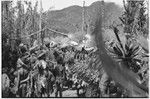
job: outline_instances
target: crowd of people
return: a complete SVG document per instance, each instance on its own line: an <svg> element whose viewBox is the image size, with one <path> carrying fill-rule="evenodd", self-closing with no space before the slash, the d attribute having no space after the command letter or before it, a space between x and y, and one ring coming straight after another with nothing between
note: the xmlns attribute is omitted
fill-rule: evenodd
<svg viewBox="0 0 150 99"><path fill-rule="evenodd" d="M88 51L85 50L84 47L80 50L77 50L75 47L71 46L67 46L62 48L60 45L55 43L51 41L47 42L45 40L44 44L40 44L39 45L37 41L35 41L32 47L28 48L26 44L20 43L17 51L14 51L11 55L7 53L7 56L6 53L10 51L6 51L3 60L2 82L3 80L2 89L2 97L50 97L53 92L55 93L55 97L63 97L62 92L64 87L70 88L74 87L77 88L77 93L79 96L79 89L85 85L87 85L84 81L77 79L77 76L72 74L70 70L69 69L69 65L73 65L76 61L81 60L85 60L87 55L88 55ZM6 50L8 49L4 49L2 50Z"/></svg>

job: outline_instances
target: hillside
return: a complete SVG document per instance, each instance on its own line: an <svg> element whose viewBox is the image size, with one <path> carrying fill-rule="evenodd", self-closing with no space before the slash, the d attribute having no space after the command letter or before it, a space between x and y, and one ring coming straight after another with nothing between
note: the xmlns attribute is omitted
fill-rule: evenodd
<svg viewBox="0 0 150 99"><path fill-rule="evenodd" d="M76 6L71 6L63 9L61 10L51 11L44 13L44 16L43 16L49 27L52 28L57 29L57 31L68 33L73 33L77 31L81 31L82 17L82 7L78 6L74 5ZM108 25L112 24L112 23L114 20L118 22L118 16L120 16L122 11L121 8L120 8L114 3L105 3L105 24ZM100 6L102 2L98 1L96 2L95 2L89 6L86 6L85 9L85 13L86 21L87 23L91 21L91 16L92 18L94 16L93 12L96 10L93 10L97 7L95 6Z"/></svg>

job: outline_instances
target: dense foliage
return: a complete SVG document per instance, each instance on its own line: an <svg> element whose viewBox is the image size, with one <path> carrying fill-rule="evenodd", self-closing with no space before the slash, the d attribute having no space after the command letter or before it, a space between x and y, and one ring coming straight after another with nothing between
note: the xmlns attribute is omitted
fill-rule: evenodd
<svg viewBox="0 0 150 99"><path fill-rule="evenodd" d="M43 45L40 43L36 44L34 41L40 42L44 37L37 35L30 35L33 33L38 33L40 28L40 14L37 10L38 6L38 2L36 2L34 7L32 7L32 2L22 1L17 1L16 6L12 6L13 2L9 1L3 1L2 4L2 69L3 83L4 85L2 89L3 93L2 92L3 97L50 97L54 91L56 97L58 96L63 97L62 93L66 86L68 91L70 87L77 90L77 96L80 97L148 97L148 84L149 56L148 41L147 41L149 33L148 30L148 21L149 19L146 7L145 8L146 2L145 0L137 1L127 0L127 2L124 1L124 11L122 15L117 19L120 19L120 22L113 22L117 24L111 24L112 22L107 26L103 23L107 20L104 19L105 15L105 4L103 1L93 10L96 12L92 12L91 21L88 23L87 28L88 32L87 35L77 33L72 34L68 34L68 37L64 37L59 35L56 37L51 37L44 41ZM113 30L111 31L115 38L105 40L104 36L107 31L108 27ZM71 45L70 40L77 41L81 45ZM48 25L42 18L42 30ZM125 39L124 41L121 39L120 34L124 35ZM47 31L42 31L43 35ZM25 45L21 46L22 42ZM91 48L90 50L87 48Z"/></svg>

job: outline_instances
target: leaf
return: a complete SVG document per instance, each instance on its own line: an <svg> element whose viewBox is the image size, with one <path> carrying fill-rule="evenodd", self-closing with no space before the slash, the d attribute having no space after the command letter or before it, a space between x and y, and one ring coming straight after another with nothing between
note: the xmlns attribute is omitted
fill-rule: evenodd
<svg viewBox="0 0 150 99"><path fill-rule="evenodd" d="M116 47L118 50L122 55L120 56L123 56L123 53L121 49L117 44Z"/></svg>
<svg viewBox="0 0 150 99"><path fill-rule="evenodd" d="M113 47L114 51L118 56L122 56L123 55L122 52L115 47Z"/></svg>
<svg viewBox="0 0 150 99"><path fill-rule="evenodd" d="M126 43L125 46L126 51L129 51L129 47Z"/></svg>
<svg viewBox="0 0 150 99"><path fill-rule="evenodd" d="M134 54L132 55L136 54L139 50L139 46L134 46L136 47L133 47L132 53Z"/></svg>

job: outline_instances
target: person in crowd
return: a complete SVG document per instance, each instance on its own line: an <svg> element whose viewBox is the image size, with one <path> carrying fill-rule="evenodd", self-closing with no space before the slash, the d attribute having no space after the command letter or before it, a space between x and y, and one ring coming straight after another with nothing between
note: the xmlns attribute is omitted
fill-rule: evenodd
<svg viewBox="0 0 150 99"><path fill-rule="evenodd" d="M22 93L18 90L22 88L21 87L23 87L23 84L22 86L20 85L20 81L26 79L30 70L29 66L27 65L29 62L28 57L29 59L29 53L28 55L26 46L23 45L25 44L21 44L19 47L20 55L17 61L17 67L15 73L14 71L15 78L15 82L14 80L15 84L15 85L13 89L12 89L14 93L15 93L21 97L25 97L21 95L24 93L20 94Z"/></svg>
<svg viewBox="0 0 150 99"><path fill-rule="evenodd" d="M38 60L38 64L37 64L39 72L39 79L38 80L40 85L38 86L41 86L39 89L40 92L43 97L49 97L50 96L50 92L52 92L51 88L52 89L51 81L53 78L53 76L52 71L51 73L48 67L48 65L46 61L46 56L47 58L46 51L45 50L41 50L39 53L38 58L37 56Z"/></svg>

